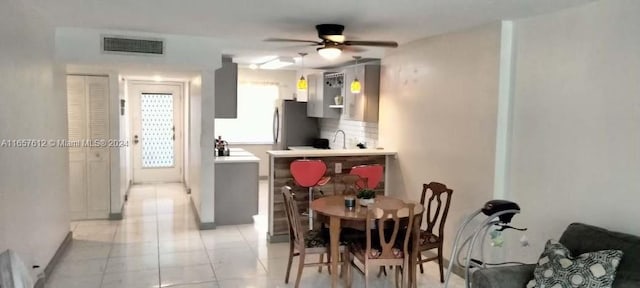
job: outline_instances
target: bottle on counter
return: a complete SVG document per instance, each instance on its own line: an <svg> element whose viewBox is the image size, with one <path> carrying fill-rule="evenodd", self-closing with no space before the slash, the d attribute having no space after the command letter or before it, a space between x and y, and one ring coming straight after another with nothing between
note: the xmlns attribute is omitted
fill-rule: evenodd
<svg viewBox="0 0 640 288"><path fill-rule="evenodd" d="M217 156L225 156L225 142L227 141L222 140L222 138L220 135L217 140L216 138L216 144Z"/></svg>

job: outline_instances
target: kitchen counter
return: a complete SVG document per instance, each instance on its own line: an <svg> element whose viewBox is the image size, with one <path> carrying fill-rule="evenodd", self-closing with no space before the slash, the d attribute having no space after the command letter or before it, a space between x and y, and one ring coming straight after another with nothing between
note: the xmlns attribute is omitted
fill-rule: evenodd
<svg viewBox="0 0 640 288"><path fill-rule="evenodd" d="M398 155L396 151L387 150L383 149L301 149L297 150L271 150L266 153L273 157L322 157L345 156L393 156Z"/></svg>
<svg viewBox="0 0 640 288"><path fill-rule="evenodd" d="M253 216L258 213L258 193L259 181L258 174L259 158L244 149L236 148L230 148L230 156L216 156L214 161L215 165L214 200L215 225L227 225L248 224L253 223Z"/></svg>
<svg viewBox="0 0 640 288"><path fill-rule="evenodd" d="M261 160L260 159L251 153L244 150L242 151L230 151L230 156L216 156L214 162L215 164L228 163L257 163Z"/></svg>

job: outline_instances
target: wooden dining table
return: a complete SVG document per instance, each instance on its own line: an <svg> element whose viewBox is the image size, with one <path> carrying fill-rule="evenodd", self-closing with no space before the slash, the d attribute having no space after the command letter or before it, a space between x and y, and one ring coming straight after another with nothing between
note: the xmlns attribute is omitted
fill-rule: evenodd
<svg viewBox="0 0 640 288"><path fill-rule="evenodd" d="M338 271L339 253L339 241L341 229L345 227L366 231L366 221L368 208L357 203L355 208L350 209L345 207L344 196L340 195L333 196L324 197L314 200L311 204L311 209L318 214L317 220L323 222L328 222L330 231L330 241L331 271ZM411 258L409 262L409 287L411 287L416 271L416 260L418 255L418 251L417 247L420 223L417 223L413 228L412 234L413 244ZM404 201L396 198L385 196L376 196L375 201L376 205L388 209L398 209L403 205ZM416 203L414 210L414 216L422 215L424 208L422 205ZM338 278L339 273L331 273L332 281L332 287L338 287ZM400 214L400 218L406 218L410 215L405 215ZM421 220L421 217L416 220Z"/></svg>

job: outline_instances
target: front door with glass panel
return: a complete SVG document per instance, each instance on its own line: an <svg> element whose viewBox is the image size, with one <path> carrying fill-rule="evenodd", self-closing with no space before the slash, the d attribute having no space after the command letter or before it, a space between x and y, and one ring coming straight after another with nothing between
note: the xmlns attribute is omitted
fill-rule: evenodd
<svg viewBox="0 0 640 288"><path fill-rule="evenodd" d="M131 116L132 124L131 139L133 147L133 183L166 182L180 182L182 178L182 105L182 96L183 86L179 84L151 84L133 82L131 87L129 96L131 103Z"/></svg>

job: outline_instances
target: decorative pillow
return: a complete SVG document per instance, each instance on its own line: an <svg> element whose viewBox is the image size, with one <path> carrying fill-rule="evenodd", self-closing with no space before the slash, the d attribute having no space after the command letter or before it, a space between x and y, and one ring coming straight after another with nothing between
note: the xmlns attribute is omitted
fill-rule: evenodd
<svg viewBox="0 0 640 288"><path fill-rule="evenodd" d="M585 287L611 288L615 277L616 270L622 258L623 252L618 250L607 250L585 253L576 257L572 257L569 250L561 244L553 240L549 240L546 244L544 252L542 254L534 271L534 279L527 284L527 288L562 288Z"/></svg>

